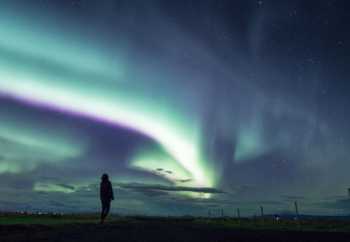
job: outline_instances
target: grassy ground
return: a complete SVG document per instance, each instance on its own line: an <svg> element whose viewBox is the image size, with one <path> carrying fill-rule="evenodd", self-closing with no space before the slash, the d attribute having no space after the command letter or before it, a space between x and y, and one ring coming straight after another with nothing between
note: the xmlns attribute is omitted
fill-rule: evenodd
<svg viewBox="0 0 350 242"><path fill-rule="evenodd" d="M98 218L98 215L65 215L61 216L55 215L21 215L14 214L10 215L4 215L0 216L0 225L49 225L53 226L57 225L77 223L96 223L96 218Z"/></svg>
<svg viewBox="0 0 350 242"><path fill-rule="evenodd" d="M62 216L58 217L50 216L0 216L0 242L15 241L34 241L38 242L45 241L78 241L133 241L137 242L158 241L202 241L200 242L248 241L350 241L350 222L334 220L305 220L301 221L283 220L278 222L268 219L226 219L222 218L218 219L194 218L159 218L137 217L126 217L112 218L104 225L99 225L97 216L90 215L80 216Z"/></svg>

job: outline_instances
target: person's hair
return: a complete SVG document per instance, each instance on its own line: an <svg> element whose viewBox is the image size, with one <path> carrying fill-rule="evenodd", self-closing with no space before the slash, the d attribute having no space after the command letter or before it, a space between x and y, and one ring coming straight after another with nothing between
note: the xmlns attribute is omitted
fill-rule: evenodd
<svg viewBox="0 0 350 242"><path fill-rule="evenodd" d="M109 180L108 174L104 173L101 178L102 181L106 181Z"/></svg>

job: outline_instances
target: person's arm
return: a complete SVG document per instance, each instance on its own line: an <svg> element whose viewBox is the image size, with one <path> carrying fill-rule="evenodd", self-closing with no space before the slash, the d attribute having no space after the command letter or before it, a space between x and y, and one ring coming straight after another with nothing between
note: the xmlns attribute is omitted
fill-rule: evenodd
<svg viewBox="0 0 350 242"><path fill-rule="evenodd" d="M100 185L100 198L102 201L102 195L103 197L102 190L102 182Z"/></svg>
<svg viewBox="0 0 350 242"><path fill-rule="evenodd" d="M111 182L110 184L110 188L111 200L114 200L114 194Z"/></svg>

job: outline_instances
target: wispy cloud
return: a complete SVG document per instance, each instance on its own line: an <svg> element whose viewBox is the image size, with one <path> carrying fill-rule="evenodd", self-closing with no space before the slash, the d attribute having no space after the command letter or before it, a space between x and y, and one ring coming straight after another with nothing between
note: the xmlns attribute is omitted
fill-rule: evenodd
<svg viewBox="0 0 350 242"><path fill-rule="evenodd" d="M225 193L225 192L219 189L206 187L195 187L175 186L168 186L155 184L153 185L147 185L139 183L119 183L118 186L125 189L129 189L137 191L157 191L178 192L192 192L203 193L218 194Z"/></svg>

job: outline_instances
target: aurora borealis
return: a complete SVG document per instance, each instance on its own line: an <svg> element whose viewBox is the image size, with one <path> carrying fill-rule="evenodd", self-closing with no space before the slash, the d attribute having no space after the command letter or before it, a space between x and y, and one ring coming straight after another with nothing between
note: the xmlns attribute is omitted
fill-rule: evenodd
<svg viewBox="0 0 350 242"><path fill-rule="evenodd" d="M299 200L304 212L320 214L346 214L350 206L346 206L346 189L350 186L347 125L350 118L346 109L349 72L347 68L350 34L334 29L345 29L349 20L346 14L347 4L343 1L252 1L89 1L85 0L65 1L45 0L16 1L0 2L0 193L0 210L15 210L94 211L99 207L97 188L102 172L108 172L115 188L116 200L112 211L119 213L159 214L164 215L205 214L209 207L231 209L239 206L246 215L253 215L259 204L263 204L269 213L288 211L291 201Z"/></svg>

